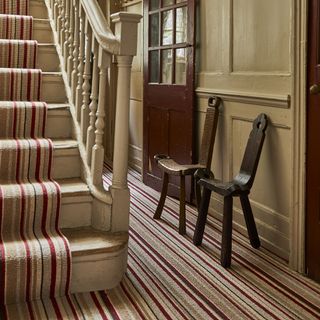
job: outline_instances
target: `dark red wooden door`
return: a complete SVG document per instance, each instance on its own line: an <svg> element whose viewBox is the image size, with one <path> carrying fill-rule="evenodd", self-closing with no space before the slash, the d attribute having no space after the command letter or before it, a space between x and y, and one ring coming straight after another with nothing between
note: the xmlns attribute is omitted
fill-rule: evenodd
<svg viewBox="0 0 320 320"><path fill-rule="evenodd" d="M309 11L309 27L308 82L307 125L307 183L306 198L307 202L306 227L306 262L307 274L315 280L320 282L320 29L320 0L311 0Z"/></svg>
<svg viewBox="0 0 320 320"><path fill-rule="evenodd" d="M144 0L144 132L143 180L143 182L159 191L161 186L161 174L153 158L156 153L167 154L180 163L192 163L193 159L194 78L194 58L195 0ZM169 194L178 196L177 188L178 181L172 179L169 186ZM190 194L191 186L190 179L187 183L187 194Z"/></svg>

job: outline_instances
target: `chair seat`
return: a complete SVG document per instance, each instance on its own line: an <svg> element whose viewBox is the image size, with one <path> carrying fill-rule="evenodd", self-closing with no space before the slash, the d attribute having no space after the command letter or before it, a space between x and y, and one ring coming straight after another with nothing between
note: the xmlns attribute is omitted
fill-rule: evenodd
<svg viewBox="0 0 320 320"><path fill-rule="evenodd" d="M241 194L247 194L251 191L246 187L236 183L234 180L229 182L224 182L220 180L214 179L206 179L204 178L199 181L200 185L205 187L210 190L215 192L223 196L237 196Z"/></svg>
<svg viewBox="0 0 320 320"><path fill-rule="evenodd" d="M169 174L178 176L185 175L190 175L194 173L197 169L201 169L206 167L204 165L196 164L186 165L182 165L174 161L173 159L169 158L164 158L166 159L162 159L158 160L158 167Z"/></svg>

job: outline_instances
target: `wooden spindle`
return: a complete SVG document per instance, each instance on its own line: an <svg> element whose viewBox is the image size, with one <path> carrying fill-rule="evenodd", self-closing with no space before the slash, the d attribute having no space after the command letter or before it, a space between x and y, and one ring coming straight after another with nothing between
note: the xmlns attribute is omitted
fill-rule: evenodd
<svg viewBox="0 0 320 320"><path fill-rule="evenodd" d="M98 108L96 116L96 120L95 125L96 129L95 134L95 144L92 151L92 155L91 172L93 184L98 187L102 187L102 179L104 156L104 148L103 144L104 128L105 109L106 97L106 90L108 82L107 74L107 70L110 65L111 61L111 57L100 46L99 51L98 66L100 71L99 78L99 89Z"/></svg>
<svg viewBox="0 0 320 320"><path fill-rule="evenodd" d="M62 1L64 0L59 0L55 3L57 3L57 15L56 30L59 36L61 29L62 12ZM60 37L59 40L60 42Z"/></svg>
<svg viewBox="0 0 320 320"><path fill-rule="evenodd" d="M67 0L61 0L61 20L60 22L61 26L59 36L59 42L61 47L62 53L62 55L64 55L63 48L64 41L65 23L65 1Z"/></svg>
<svg viewBox="0 0 320 320"><path fill-rule="evenodd" d="M85 145L86 141L87 135L87 131L89 124L89 112L90 94L91 84L90 86L91 74L91 55L92 35L92 31L90 27L87 18L85 24L85 63L83 76L82 95L81 120L81 127L80 125L82 140Z"/></svg>
<svg viewBox="0 0 320 320"><path fill-rule="evenodd" d="M83 10L81 9L81 5L79 6L80 28L80 36L79 40L80 42L79 46L78 65L78 83L76 91L76 99L75 103L76 107L77 120L80 122L81 117L82 95L83 74L84 70L84 59L85 37L85 23Z"/></svg>
<svg viewBox="0 0 320 320"><path fill-rule="evenodd" d="M73 2L74 1L70 0L70 16L69 31L68 46L68 50L67 69L67 76L69 85L71 85L71 77L73 61L73 54L74 46L73 48L74 42L74 36L73 32L74 24L74 9Z"/></svg>
<svg viewBox="0 0 320 320"><path fill-rule="evenodd" d="M89 126L87 132L86 150L87 156L87 162L89 166L91 165L92 149L95 142L95 128L96 114L98 103L99 74L98 61L98 43L93 39L93 61L92 78L92 82L91 97L90 95L91 102L89 106L90 111L89 118Z"/></svg>
<svg viewBox="0 0 320 320"><path fill-rule="evenodd" d="M68 52L69 42L68 44L69 38L69 23L70 5L70 0L65 0L65 12L64 31L64 43L62 44L63 48L63 52L65 59L64 68L65 66L65 71L67 71L67 62Z"/></svg>
<svg viewBox="0 0 320 320"><path fill-rule="evenodd" d="M77 70L79 62L78 60L79 50L79 9L79 3L77 0L73 0L74 12L74 29L73 54L72 52L73 57L73 61L71 79L72 100L72 101L75 105L76 101L76 92L77 82L78 78L77 77L78 73Z"/></svg>

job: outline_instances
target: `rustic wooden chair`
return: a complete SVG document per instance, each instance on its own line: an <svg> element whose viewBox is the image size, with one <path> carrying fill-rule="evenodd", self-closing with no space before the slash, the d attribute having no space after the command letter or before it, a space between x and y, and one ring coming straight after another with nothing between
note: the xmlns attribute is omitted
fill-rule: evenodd
<svg viewBox="0 0 320 320"><path fill-rule="evenodd" d="M221 265L228 268L231 265L232 231L233 197L238 196L240 199L251 245L255 248L260 248L260 242L248 196L254 181L265 137L265 133L268 122L266 114L260 114L253 123L253 128L250 134L245 151L239 174L231 181L226 183L215 179L203 178L198 182L203 188L203 192L199 208L199 212L193 242L196 245L201 245L207 216L211 193L213 191L224 197L223 224L222 228ZM200 169L196 174L201 177L207 174Z"/></svg>
<svg viewBox="0 0 320 320"><path fill-rule="evenodd" d="M163 174L162 189L160 199L155 213L153 219L160 219L167 194L169 179L169 175L180 176L180 200L179 233L183 235L186 233L185 199L185 176L193 175L196 170L200 168L210 172L211 161L217 126L219 114L219 106L222 100L218 97L211 97L208 101L208 106L205 121L204 130L202 138L200 158L199 163L188 165L179 164L168 156L159 154L155 155L154 158L156 161ZM196 184L197 192L196 191L197 203L199 203L200 193L198 184Z"/></svg>

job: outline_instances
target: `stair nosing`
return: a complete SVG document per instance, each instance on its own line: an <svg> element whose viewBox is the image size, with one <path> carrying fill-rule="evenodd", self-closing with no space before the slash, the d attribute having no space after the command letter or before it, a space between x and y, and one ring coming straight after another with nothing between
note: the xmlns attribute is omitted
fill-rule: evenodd
<svg viewBox="0 0 320 320"><path fill-rule="evenodd" d="M118 252L126 248L128 241L129 237L127 232L119 232L115 233L97 230L91 227L82 227L78 228L62 228L61 230L68 240L70 244L71 253L73 257L81 257L91 255L107 253L113 253ZM85 238L82 232L88 232L93 240L95 240L95 235L98 235L100 239L103 238L107 241L113 242L115 244L110 244L110 246L106 246L107 243L104 242L105 246L96 246L90 242L89 237L87 243L90 243L90 248L87 247L82 249L78 247L74 249L73 244L74 238L70 237L70 232L79 233L81 239Z"/></svg>

